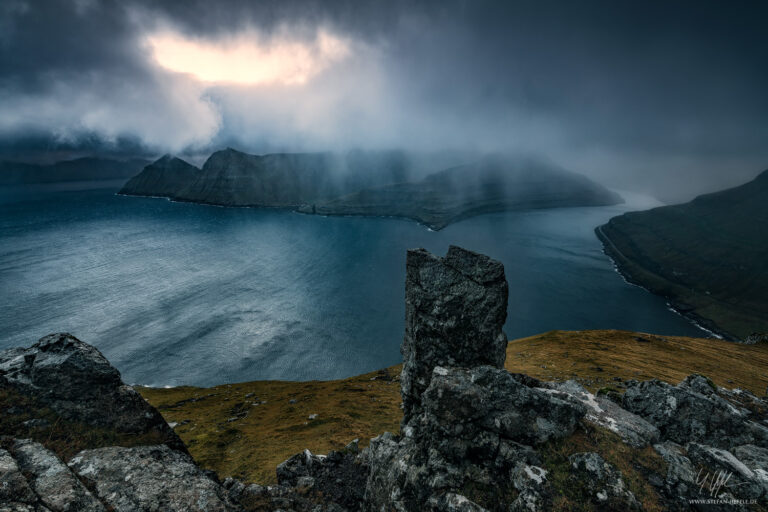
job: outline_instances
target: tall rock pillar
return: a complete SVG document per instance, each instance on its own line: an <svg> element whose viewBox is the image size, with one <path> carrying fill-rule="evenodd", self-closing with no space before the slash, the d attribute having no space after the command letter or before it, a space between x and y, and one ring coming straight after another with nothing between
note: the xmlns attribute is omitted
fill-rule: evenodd
<svg viewBox="0 0 768 512"><path fill-rule="evenodd" d="M488 364L502 369L506 354L507 338L502 329L505 322L508 298L508 286L502 264L486 256L452 245L444 258L436 257L424 249L408 250L406 268L406 315L405 336L401 347L404 363L401 379L401 390L404 406L403 426L420 411L421 396L430 384L433 369L437 366L452 367L472 367Z"/></svg>

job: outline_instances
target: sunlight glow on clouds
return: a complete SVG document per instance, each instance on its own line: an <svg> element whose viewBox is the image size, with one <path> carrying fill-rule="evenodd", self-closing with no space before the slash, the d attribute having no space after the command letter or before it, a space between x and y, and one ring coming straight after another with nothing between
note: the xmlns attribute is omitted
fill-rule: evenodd
<svg viewBox="0 0 768 512"><path fill-rule="evenodd" d="M302 41L283 36L266 41L254 32L246 32L222 41L211 41L188 38L181 34L167 30L148 36L147 41L157 62L163 67L172 71L191 74L201 81L257 85L266 84L302 85L333 64L342 60L351 54L350 44L345 40L321 29L312 41Z"/></svg>

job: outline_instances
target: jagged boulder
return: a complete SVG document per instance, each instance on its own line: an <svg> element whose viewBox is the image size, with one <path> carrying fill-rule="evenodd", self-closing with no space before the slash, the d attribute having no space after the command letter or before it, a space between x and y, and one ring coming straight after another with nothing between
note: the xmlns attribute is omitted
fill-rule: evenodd
<svg viewBox="0 0 768 512"><path fill-rule="evenodd" d="M184 444L167 424L158 411L144 400L135 390L122 382L120 374L96 348L79 340L70 334L62 333L45 336L29 348L15 348L0 352L0 387L7 387L32 398L38 403L48 407L66 419L127 434L153 434L158 441L164 442L175 449L187 452Z"/></svg>
<svg viewBox="0 0 768 512"><path fill-rule="evenodd" d="M30 486L43 505L54 512L102 512L107 509L95 498L56 455L38 443L27 440L16 440L10 448L20 470L27 476Z"/></svg>
<svg viewBox="0 0 768 512"><path fill-rule="evenodd" d="M69 466L80 478L88 483L97 497L116 512L153 511L184 512L188 511L213 512L229 512L240 508L231 502L225 489L206 472L200 469L188 455L171 449L165 445L131 447L110 447L82 451L69 461Z"/></svg>
<svg viewBox="0 0 768 512"><path fill-rule="evenodd" d="M533 446L571 434L587 408L576 400L567 400L548 389L538 388L539 381L510 373L503 369L507 341L502 329L506 314L508 289L502 264L487 257L452 246L445 258L438 258L423 250L408 252L406 287L406 333L403 344L404 365L401 381L404 410L402 437L385 434L373 440L366 452L370 470L366 487L365 506L371 511L388 510L412 511L431 510L503 510L548 502L540 486L523 485L524 478L510 479L512 472L541 467L541 462Z"/></svg>
<svg viewBox="0 0 768 512"><path fill-rule="evenodd" d="M15 460L8 451L0 448L0 510L34 510L40 507L37 496L33 491Z"/></svg>
<svg viewBox="0 0 768 512"><path fill-rule="evenodd" d="M11 511L16 512L103 512L107 509L90 492L55 454L36 442L3 437L0 441L5 448L0 448L0 511L5 512Z"/></svg>
<svg viewBox="0 0 768 512"><path fill-rule="evenodd" d="M718 394L716 387L707 379L699 375L691 375L676 386L657 380L630 383L624 395L622 403L624 409L640 416L658 428L663 439L682 444L697 442L725 449L740 445L749 444L768 447L768 426L755 421L754 411L738 407Z"/></svg>
<svg viewBox="0 0 768 512"><path fill-rule="evenodd" d="M404 410L404 426L417 413L422 393L428 388L434 367L471 367L485 365L503 368L506 352L507 339L502 330L507 314L508 287L502 264L486 256L451 245L445 258L439 258L422 249L408 251L406 265L406 313L405 334L401 349L404 360L401 382Z"/></svg>
<svg viewBox="0 0 768 512"><path fill-rule="evenodd" d="M608 398L593 395L577 382L572 380L564 382L552 384L546 387L565 400L574 400L585 406L587 412L585 418L589 422L612 431L617 434L627 443L636 447L642 447L657 441L660 435L658 428L639 416L625 410Z"/></svg>
<svg viewBox="0 0 768 512"><path fill-rule="evenodd" d="M563 399L542 389L528 387L517 381L508 371L485 366L467 369L435 367L430 385L423 395L421 406L423 413L405 428L414 429L416 437L459 461L472 454L473 446L478 440L488 436L499 441L505 440L524 445L534 445L570 435L574 430L578 421L585 413L586 407ZM492 453L497 450L494 444ZM465 446L459 440L465 441Z"/></svg>
<svg viewBox="0 0 768 512"><path fill-rule="evenodd" d="M314 455L308 450L293 456L279 465L276 470L278 482L281 486L294 487L305 492L310 490L323 496L325 501L331 501L349 510L358 510L362 508L366 482L369 471L365 457L361 456L357 449L357 445L354 441L342 451L330 451L326 456Z"/></svg>

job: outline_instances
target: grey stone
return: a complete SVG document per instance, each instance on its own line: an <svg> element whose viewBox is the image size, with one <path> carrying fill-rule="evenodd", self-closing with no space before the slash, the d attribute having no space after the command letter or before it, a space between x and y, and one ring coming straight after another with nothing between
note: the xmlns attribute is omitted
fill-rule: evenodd
<svg viewBox="0 0 768 512"><path fill-rule="evenodd" d="M229 512L238 508L230 502L226 490L200 469L188 455L171 449L165 445L131 447L113 447L85 450L76 455L68 464L81 479L88 481L101 501L113 508L117 512L152 511L182 512L191 511Z"/></svg>
<svg viewBox="0 0 768 512"><path fill-rule="evenodd" d="M520 383L506 371L487 366L481 366L469 369L436 367L430 385L423 395L422 404L423 414L411 424L423 436L431 436L431 442L440 437L466 440L468 449L482 430L503 438L523 444L539 444L549 440L570 435L585 412L583 405L564 400L547 390L528 387ZM459 458L466 457L466 452L452 454Z"/></svg>
<svg viewBox="0 0 768 512"><path fill-rule="evenodd" d="M451 245L445 258L439 258L422 249L408 251L406 265L406 320L405 335L401 349L404 359L401 381L404 409L404 425L417 413L421 395L429 385L433 370L436 366L453 367L470 367L484 365L502 367L504 363L507 339L502 330L506 317L508 289L502 264L485 256Z"/></svg>
<svg viewBox="0 0 768 512"><path fill-rule="evenodd" d="M119 432L135 434L155 433L175 449L186 451L184 445L155 408L150 405L132 388L123 384L119 373L95 347L82 342L68 333L46 335L28 349L12 349L0 352L0 386L8 386L21 393L29 396L52 409L66 419L85 423L97 427L114 429Z"/></svg>
<svg viewBox="0 0 768 512"><path fill-rule="evenodd" d="M623 409L612 400L600 396L596 396L589 392L575 381L568 381L551 385L550 388L561 393L563 398L577 401L585 406L586 411L585 420L610 430L617 434L627 443L636 447L642 447L657 441L660 435L658 428L639 416Z"/></svg>
<svg viewBox="0 0 768 512"><path fill-rule="evenodd" d="M627 410L642 417L659 429L662 439L669 440L682 444L690 442L698 442L726 449L736 445L751 444L768 447L768 428L756 422L753 413L725 399L702 376L692 375L675 387L658 380L631 383L624 394L623 407Z"/></svg>
<svg viewBox="0 0 768 512"><path fill-rule="evenodd" d="M640 510L640 505L634 495L627 487L620 472L614 467L603 459L599 454L592 452L572 454L569 458L571 466L571 474L569 478L580 488L586 490L590 501L605 510Z"/></svg>
<svg viewBox="0 0 768 512"><path fill-rule="evenodd" d="M768 449L752 445L744 445L733 448L732 452L738 459L764 480L768 481Z"/></svg>
<svg viewBox="0 0 768 512"><path fill-rule="evenodd" d="M302 493L306 494L310 489L320 494L323 498L323 503L328 504L332 502L338 505L351 510L359 510L362 506L366 483L368 476L368 466L365 457L352 451L330 451L327 456L314 455L308 449L279 464L276 471L279 484L286 487L294 487Z"/></svg>
<svg viewBox="0 0 768 512"><path fill-rule="evenodd" d="M515 488L518 490L519 494L510 506L510 512L534 512L551 508L551 491L547 477L548 471L544 468L519 462L515 467L511 473Z"/></svg>
<svg viewBox="0 0 768 512"><path fill-rule="evenodd" d="M27 440L17 440L12 447L12 452L21 471L30 475L30 485L43 504L53 512L104 512L105 508L85 487L56 455L38 443Z"/></svg>
<svg viewBox="0 0 768 512"><path fill-rule="evenodd" d="M369 510L387 509L392 503L397 510L412 511L423 510L428 501L447 492L465 496L463 489L485 489L485 497L477 505L494 510L507 509L516 498L518 480L510 481L510 474L519 463L532 467L540 465L536 451L530 446L567 436L573 432L585 409L583 405L562 399L547 390L528 387L504 370L488 366L479 366L472 369L435 367L429 386L423 395L420 412L403 430L404 436L398 439L389 434L374 439L367 450L370 472L365 499ZM537 501L534 496L528 501L544 503L546 498L539 496ZM539 493L542 489L529 487L527 491L531 494Z"/></svg>
<svg viewBox="0 0 768 512"><path fill-rule="evenodd" d="M5 504L15 504L17 507L34 505L38 501L36 495L31 488L22 473L13 457L6 450L0 449L0 508Z"/></svg>

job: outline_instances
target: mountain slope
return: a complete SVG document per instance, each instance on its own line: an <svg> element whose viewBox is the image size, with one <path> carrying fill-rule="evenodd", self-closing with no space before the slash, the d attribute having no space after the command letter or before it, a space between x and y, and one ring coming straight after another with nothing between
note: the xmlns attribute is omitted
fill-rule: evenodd
<svg viewBox="0 0 768 512"><path fill-rule="evenodd" d="M730 338L744 338L754 332L768 332L768 212L768 170L752 181L741 186L715 193L699 196L689 203L624 214L614 218L596 230L598 237L603 241L606 252L614 259L622 273L632 281L670 299L677 309Z"/></svg>
<svg viewBox="0 0 768 512"><path fill-rule="evenodd" d="M394 153L373 154L353 153L342 155L327 153L290 153L259 155L252 155L226 148L211 155L196 178L176 194L177 200L233 206L295 207L345 194L366 186L374 186L402 179L408 174L405 162Z"/></svg>
<svg viewBox="0 0 768 512"><path fill-rule="evenodd" d="M131 178L118 193L125 195L154 196L174 198L177 192L197 177L200 169L178 158L166 155L144 168L138 175Z"/></svg>
<svg viewBox="0 0 768 512"><path fill-rule="evenodd" d="M476 163L454 167L433 174L418 182L408 182L367 189L323 203L304 206L299 211L328 215L396 216L416 220L436 230L461 219L485 213L513 210L576 206L595 206L616 204L623 201L619 196L583 176L531 159L510 160L489 156Z"/></svg>

